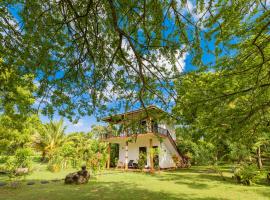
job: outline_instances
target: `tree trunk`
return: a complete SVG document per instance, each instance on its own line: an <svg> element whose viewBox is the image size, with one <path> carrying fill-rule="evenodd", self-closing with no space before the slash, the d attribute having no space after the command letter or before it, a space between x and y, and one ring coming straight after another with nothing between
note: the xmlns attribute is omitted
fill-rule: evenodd
<svg viewBox="0 0 270 200"><path fill-rule="evenodd" d="M46 152L44 151L42 151L42 156L41 161L44 162L45 162L46 158Z"/></svg>
<svg viewBox="0 0 270 200"><path fill-rule="evenodd" d="M260 170L262 167L262 162L261 155L261 151L260 146L259 146L256 151L257 155L257 165Z"/></svg>

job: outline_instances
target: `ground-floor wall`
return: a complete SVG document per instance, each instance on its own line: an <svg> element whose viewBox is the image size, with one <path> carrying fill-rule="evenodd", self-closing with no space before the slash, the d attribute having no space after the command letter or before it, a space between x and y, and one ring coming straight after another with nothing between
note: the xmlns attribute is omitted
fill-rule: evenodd
<svg viewBox="0 0 270 200"><path fill-rule="evenodd" d="M163 138L162 140L156 137L151 138L145 137L138 137L136 141L128 142L128 161L132 160L136 163L138 163L139 155L139 148L142 147L146 147L147 153L147 163L146 167L150 167L150 139L152 139L152 147L158 147L159 151L159 164L160 168L168 168L173 167L175 166L174 162L172 158L173 154L169 149L167 146L168 144L163 140L168 140L167 138ZM119 143L119 161L123 164L125 164L126 150L126 141L123 141Z"/></svg>

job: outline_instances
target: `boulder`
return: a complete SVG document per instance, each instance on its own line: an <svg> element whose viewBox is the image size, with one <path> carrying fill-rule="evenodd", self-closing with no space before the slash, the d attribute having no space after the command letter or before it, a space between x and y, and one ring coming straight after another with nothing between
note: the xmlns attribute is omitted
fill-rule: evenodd
<svg viewBox="0 0 270 200"><path fill-rule="evenodd" d="M44 180L39 182L42 184L48 184L50 182L46 180Z"/></svg>
<svg viewBox="0 0 270 200"><path fill-rule="evenodd" d="M31 181L27 182L27 185L34 185L36 183L34 181Z"/></svg>
<svg viewBox="0 0 270 200"><path fill-rule="evenodd" d="M29 173L29 168L17 168L15 171L15 175L24 175Z"/></svg>
<svg viewBox="0 0 270 200"><path fill-rule="evenodd" d="M0 182L0 187L7 185L7 183L5 182Z"/></svg>
<svg viewBox="0 0 270 200"><path fill-rule="evenodd" d="M83 184L88 183L90 176L90 175L86 169L86 168L84 165L80 171L68 174L65 179L65 184Z"/></svg>

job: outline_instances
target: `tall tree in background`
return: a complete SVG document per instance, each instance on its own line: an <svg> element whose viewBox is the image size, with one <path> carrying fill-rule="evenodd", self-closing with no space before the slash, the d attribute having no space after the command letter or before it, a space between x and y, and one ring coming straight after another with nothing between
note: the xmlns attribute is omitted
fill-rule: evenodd
<svg viewBox="0 0 270 200"><path fill-rule="evenodd" d="M0 155L11 155L19 148L23 148L31 145L31 135L33 134L35 126L39 125L39 120L37 116L33 113L31 107L35 101L33 93L37 87L33 84L34 75L30 73L25 74L19 70L16 66L9 65L3 60L0 53Z"/></svg>

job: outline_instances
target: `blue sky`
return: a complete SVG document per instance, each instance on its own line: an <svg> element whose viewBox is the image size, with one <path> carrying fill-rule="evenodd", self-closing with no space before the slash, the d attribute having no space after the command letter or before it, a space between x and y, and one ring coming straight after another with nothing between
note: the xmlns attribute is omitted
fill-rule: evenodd
<svg viewBox="0 0 270 200"><path fill-rule="evenodd" d="M102 122L97 122L96 117L92 116L85 116L80 119L77 124L72 124L69 120L64 118L64 125L67 127L66 132L66 133L77 132L83 131L84 132L89 132L91 130L91 126L99 124L102 125L106 124ZM49 118L45 116L40 116L40 118L44 123L49 122ZM54 120L60 120L61 116L57 115L55 115L53 119Z"/></svg>

